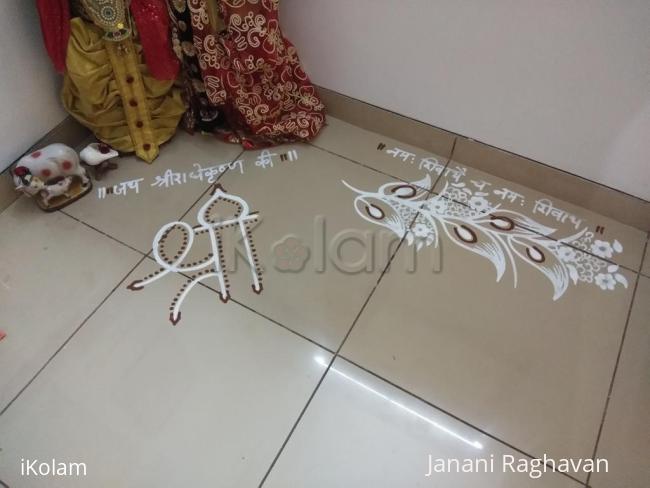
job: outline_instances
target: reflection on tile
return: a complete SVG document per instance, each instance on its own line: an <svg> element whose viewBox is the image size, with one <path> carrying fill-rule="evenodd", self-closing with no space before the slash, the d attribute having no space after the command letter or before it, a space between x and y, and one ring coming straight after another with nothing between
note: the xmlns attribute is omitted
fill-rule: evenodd
<svg viewBox="0 0 650 488"><path fill-rule="evenodd" d="M650 465L648 461L650 453L650 279L641 275L639 281L618 369L598 449L597 456L609 460L609 472L592 474L591 485L595 488L607 488L617 486L629 488L646 488L650 479Z"/></svg>
<svg viewBox="0 0 650 488"><path fill-rule="evenodd" d="M152 236L158 228L171 219L177 219L187 210L208 186L207 181L189 177L196 172L196 163L204 168L230 162L240 154L241 150L237 145L223 143L212 137L198 135L192 136L180 131L172 141L164 145L160 155L152 164L147 164L132 156L118 159L119 169L110 172L99 182L94 182L93 192L68 207L64 211L127 244L143 252L148 252L151 248ZM141 179L136 186L122 188L120 183ZM126 194L121 195L108 193L114 185ZM214 179L220 174L216 169ZM159 185L153 186L157 181Z"/></svg>
<svg viewBox="0 0 650 488"><path fill-rule="evenodd" d="M265 488L304 487L398 487L433 486L443 488L475 486L488 487L579 487L578 483L559 474L548 472L535 480L525 473L511 473L507 467L504 474L504 456L529 459L456 420L421 402L341 359L337 359L324 381L264 485ZM492 471L489 462L494 459L494 472L456 473L434 473L428 477L430 456L435 459L485 459L487 470Z"/></svg>
<svg viewBox="0 0 650 488"><path fill-rule="evenodd" d="M555 458L590 458L594 447L636 279L635 273L544 236L557 226L560 238L577 233L572 244L631 267L638 267L646 234L557 201L539 206L545 196L467 168L427 159L427 152L334 120L314 145L293 144L239 154L239 148L204 137L179 134L152 166L127 158L89 195L60 213L44 214L23 197L0 216L0 328L9 332L0 345L0 411L94 310L87 322L0 417L0 479L13 487L56 486L57 480L19 477L21 457L87 462L88 477L66 480L65 486L258 486L332 358L326 350L274 324L273 320L328 349L336 351L373 291L342 351L365 371L339 357L294 432L265 486L316 486L571 487L579 484L565 476L546 474L540 480L504 472L425 476L429 455L445 458L520 456L514 450ZM644 464L648 436L647 355L650 278L641 279L598 454L610 459L612 473L593 477L594 487L641 484L649 475ZM173 272L152 276L158 266L148 258L107 298L108 294L143 256L84 225L83 221L144 252L159 233L157 256ZM466 205L423 192L440 174ZM127 186L127 196L101 195L98 190L141 177L139 193ZM444 135L426 147L448 156L453 140ZM378 279L403 236L405 240L379 286ZM493 199L503 207L491 215L483 211ZM199 178L195 164L215 168ZM410 391L442 409L430 407L405 392ZM220 176L220 188L207 183L208 176ZM187 280L193 273L206 287ZM424 131L409 140L417 146ZM419 188L404 182L419 179Z"/></svg>
<svg viewBox="0 0 650 488"><path fill-rule="evenodd" d="M259 211L259 224L251 227L251 241L262 269L263 293L254 293L250 267L245 263L246 250L238 227L227 229L222 233L225 269L229 270L230 296L332 350L337 349L385 266L403 231L398 225L394 232L358 218L352 204L355 194L342 180L351 185L377 187L393 179L311 146L296 145L274 148L273 166L259 166L262 152L245 153L245 173L227 172L220 181L227 192L238 196L247 202L251 211ZM207 233L197 237L185 262L201 262L213 251ZM174 256L183 245L183 233L175 232L169 235L165 247L167 255ZM210 198L207 194L188 214L186 220L191 226L198 223L197 214ZM227 202L214 208L211 213L225 219L237 211ZM298 159L281 161L279 155L295 151ZM399 182L385 191L405 191L403 183ZM376 211L392 215L390 207L378 205ZM218 280L210 279L205 283L218 288ZM415 211L402 209L406 215L415 216ZM419 195L426 194L421 190L413 190Z"/></svg>
<svg viewBox="0 0 650 488"><path fill-rule="evenodd" d="M540 265L533 260L547 248L519 239L519 255L511 262L506 252L498 259L497 246L476 229L453 222L444 227L437 249L424 230L415 225L413 246L422 245L415 273L392 273L384 277L345 344L341 353L346 357L528 452L537 455L545 453L555 457L589 457L592 451L631 296L631 287L625 288L618 280L634 283L635 276L623 268L609 272L607 264L565 247L567 257L572 254L581 280L574 284L560 259L548 255ZM402 246L391 266L396 270L404 269L411 247ZM479 239L473 244L461 240L473 233Z"/></svg>
<svg viewBox="0 0 650 488"><path fill-rule="evenodd" d="M141 256L110 239L60 213L43 213L29 198L21 198L0 215L0 329L7 331L7 336L0 344L0 411L11 400L136 263Z"/></svg>
<svg viewBox="0 0 650 488"><path fill-rule="evenodd" d="M574 246L592 253L633 270L639 269L646 236L644 232L593 212L559 200L526 187L497 177L458 163L452 160L448 167L464 174L460 179L450 174L444 174L433 190L481 211L507 215L518 220L520 225L525 226L541 234L570 243L582 238L581 242Z"/></svg>
<svg viewBox="0 0 650 488"><path fill-rule="evenodd" d="M322 131L318 138L313 141L313 145L346 157L399 179L409 182L421 181L428 175L433 183L444 168L448 160L453 145L454 137L449 134L441 135L440 154L433 154L424 150L395 140L382 135L364 130L332 117L328 117L328 124ZM425 187L430 190L431 185ZM450 176L454 177L453 172Z"/></svg>
<svg viewBox="0 0 650 488"><path fill-rule="evenodd" d="M82 479L66 478L67 486L221 486L236 487L257 486L324 371L312 358L318 354L329 360L328 353L235 304L219 305L216 293L199 286L188 300L183 324L173 328L167 320L167 298L181 280L175 275L144 292L132 292L122 287L114 293L47 368L0 419L0 473L10 486L51 486L52 480L20 478L20 458L73 460L87 463L87 476ZM151 272L153 265L146 261L133 275Z"/></svg>

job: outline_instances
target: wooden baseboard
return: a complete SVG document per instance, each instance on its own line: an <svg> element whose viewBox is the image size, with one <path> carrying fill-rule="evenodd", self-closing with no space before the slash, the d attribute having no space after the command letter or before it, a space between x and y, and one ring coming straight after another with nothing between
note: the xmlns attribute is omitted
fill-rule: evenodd
<svg viewBox="0 0 650 488"><path fill-rule="evenodd" d="M38 141L31 146L23 155L31 152L38 148L54 143L62 143L74 148L78 147L90 135L90 131L70 116L68 116ZM13 203L21 194L15 190L8 168L0 174L0 213ZM16 161L23 157L21 155Z"/></svg>
<svg viewBox="0 0 650 488"><path fill-rule="evenodd" d="M452 135L457 138L450 158L455 161L502 178L521 184L554 197L606 216L644 231L650 231L650 202L634 196L528 158L416 120L341 94L319 86L319 92L330 115L370 131L378 133L444 156L437 142L443 139L441 135Z"/></svg>

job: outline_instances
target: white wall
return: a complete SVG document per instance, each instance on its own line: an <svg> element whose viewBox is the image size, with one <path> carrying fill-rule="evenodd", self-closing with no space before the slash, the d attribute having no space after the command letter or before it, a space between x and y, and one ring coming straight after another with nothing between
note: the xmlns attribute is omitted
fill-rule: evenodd
<svg viewBox="0 0 650 488"><path fill-rule="evenodd" d="M34 0L3 0L0 16L0 172L4 169L41 137L59 123L65 116L58 95L60 83L45 51Z"/></svg>
<svg viewBox="0 0 650 488"><path fill-rule="evenodd" d="M650 200L650 0L281 0L281 22L286 35L294 42L314 83L437 126L507 149L643 198Z"/></svg>

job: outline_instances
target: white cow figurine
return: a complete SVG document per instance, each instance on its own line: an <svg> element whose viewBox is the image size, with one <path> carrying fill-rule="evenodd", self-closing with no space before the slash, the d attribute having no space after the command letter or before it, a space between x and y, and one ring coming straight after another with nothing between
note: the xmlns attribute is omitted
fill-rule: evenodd
<svg viewBox="0 0 650 488"><path fill-rule="evenodd" d="M81 166L79 157L73 149L63 144L57 144L47 146L21 158L11 171L16 189L34 198L37 204L42 210L49 211L57 210L71 203L89 192L92 188L92 184L86 173L85 167Z"/></svg>
<svg viewBox="0 0 650 488"><path fill-rule="evenodd" d="M18 168L26 168L31 175L40 179L47 185L49 181L62 177L73 176L77 176L81 178L81 182L83 186L88 186L90 182L85 170L80 164L79 157L75 150L63 144L56 143L47 146L21 158L19 162L15 165L14 173L22 171ZM14 176L14 180L17 186L25 182L21 182L19 177Z"/></svg>

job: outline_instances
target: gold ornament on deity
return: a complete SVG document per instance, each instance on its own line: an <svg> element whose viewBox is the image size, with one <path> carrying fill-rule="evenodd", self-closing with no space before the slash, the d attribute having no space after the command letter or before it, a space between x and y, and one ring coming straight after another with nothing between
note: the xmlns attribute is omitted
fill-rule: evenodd
<svg viewBox="0 0 650 488"><path fill-rule="evenodd" d="M105 31L104 39L116 42L124 40L131 35L131 30L128 19L128 10L124 0L81 0L86 13L96 25Z"/></svg>

